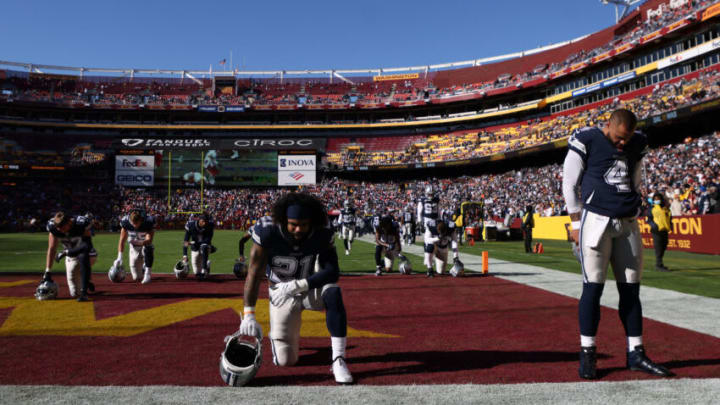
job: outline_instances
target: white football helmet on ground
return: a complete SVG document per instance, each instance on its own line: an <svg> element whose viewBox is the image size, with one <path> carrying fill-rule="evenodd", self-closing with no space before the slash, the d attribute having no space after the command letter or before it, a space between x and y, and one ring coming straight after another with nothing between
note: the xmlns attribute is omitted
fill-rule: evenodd
<svg viewBox="0 0 720 405"><path fill-rule="evenodd" d="M109 269L108 276L111 282L116 283L122 282L125 278L126 274L125 270L122 265L119 265L113 264L113 266Z"/></svg>
<svg viewBox="0 0 720 405"><path fill-rule="evenodd" d="M233 272L235 276L239 279L243 279L246 277L247 273L247 267L245 264L244 260L238 259L237 258L233 268Z"/></svg>
<svg viewBox="0 0 720 405"><path fill-rule="evenodd" d="M405 255L398 255L399 259L400 257L400 262L398 266L398 271L399 269L400 274L411 275L412 273L412 267L410 262Z"/></svg>
<svg viewBox="0 0 720 405"><path fill-rule="evenodd" d="M450 274L454 277L460 277L464 275L464 265L459 259L455 259L452 267L450 270Z"/></svg>
<svg viewBox="0 0 720 405"><path fill-rule="evenodd" d="M243 386L249 382L256 374L260 367L262 362L262 349L261 342L257 337L237 334L225 337L225 348L221 354L219 366L220 376L227 385L237 387Z"/></svg>
<svg viewBox="0 0 720 405"><path fill-rule="evenodd" d="M45 278L38 286L35 293L35 297L39 300L47 300L56 299L58 292L58 286L53 280L49 278Z"/></svg>
<svg viewBox="0 0 720 405"><path fill-rule="evenodd" d="M175 275L177 279L182 279L186 278L189 272L189 267L186 261L180 260L175 265L173 270Z"/></svg>

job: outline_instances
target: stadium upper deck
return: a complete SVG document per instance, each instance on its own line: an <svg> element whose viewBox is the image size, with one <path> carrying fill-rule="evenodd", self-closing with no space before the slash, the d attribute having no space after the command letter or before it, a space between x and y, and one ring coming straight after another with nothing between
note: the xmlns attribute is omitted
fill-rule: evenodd
<svg viewBox="0 0 720 405"><path fill-rule="evenodd" d="M649 0L616 25L582 38L529 51L483 59L428 66L381 69L217 73L210 79L197 79L199 75L213 72L121 70L43 66L9 62L0 62L15 69L22 67L28 71L0 70L0 115L24 119L46 117L68 122L137 124L141 125L192 124L261 128L265 125L277 128L299 129L318 126L349 127L414 127L445 123L489 120L495 117L553 113L599 100L598 90L622 88L617 93L648 84L650 75L699 53L710 53L717 48L706 43L718 37L717 17L720 13L719 0ZM180 78L147 78L148 73L180 74ZM125 76L86 76L98 72L121 73ZM60 116L39 112L45 110L70 111ZM319 73L328 75L324 78L312 77ZM24 107L34 109L30 115Z"/></svg>

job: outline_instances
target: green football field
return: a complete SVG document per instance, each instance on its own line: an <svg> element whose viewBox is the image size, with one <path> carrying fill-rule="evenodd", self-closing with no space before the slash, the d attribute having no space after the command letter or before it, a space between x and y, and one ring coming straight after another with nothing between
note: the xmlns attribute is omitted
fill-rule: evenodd
<svg viewBox="0 0 720 405"><path fill-rule="evenodd" d="M668 251L665 257L665 264L673 271L665 273L654 271L654 252L650 249L645 249L644 285L715 298L720 298L720 256ZM491 242L479 243L474 246L460 246L461 258L463 253L480 255L483 250L487 250L491 258L532 265L580 274L580 267L565 241L544 240L544 254L525 254L522 241L512 242ZM40 275L44 269L48 237L46 233L25 233L21 234L0 234L0 272L34 272ZM184 231L158 231L155 236L155 262L152 272L169 273L177 260L181 259ZM217 230L213 243L219 251L211 256L213 273L230 273L235 259L238 255L238 241L243 232ZM345 256L342 242L336 242L342 272L374 272L374 245L361 241L355 241L351 256ZM106 272L117 255L118 234L105 233L96 235L93 243L99 254L98 260L94 267L95 272ZM420 256L409 255L414 269L418 270L422 267ZM65 265L61 262L54 266L54 271L62 271ZM250 241L246 247L246 256L249 252Z"/></svg>

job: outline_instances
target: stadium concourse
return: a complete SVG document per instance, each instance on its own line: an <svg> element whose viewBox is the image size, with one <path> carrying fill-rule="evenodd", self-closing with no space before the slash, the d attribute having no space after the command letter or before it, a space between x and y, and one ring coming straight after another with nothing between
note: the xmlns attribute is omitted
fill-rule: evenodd
<svg viewBox="0 0 720 405"><path fill-rule="evenodd" d="M167 211L167 191L152 189L126 189L101 183L92 185L82 183L50 184L38 182L29 182L17 187L0 187L0 209L9 214L0 218L0 231L26 231L41 230L43 224L60 208L70 209L74 212L91 212L100 223L99 230L109 230L117 226L118 218L131 208L141 206L157 219L161 229L181 229L187 219L186 215ZM667 145L651 150L646 160L646 193L663 192L676 211L673 215L717 214L720 210L717 204L720 182L720 133L716 132L676 144ZM531 167L499 173L437 180L443 209L453 209L460 201L484 201L486 208L486 218L513 216L529 202L535 205L535 211L543 216L564 215L565 208L561 192L561 172L559 164L540 167ZM388 182L382 183L358 182L330 178L322 180L317 186L310 186L306 189L321 198L329 210L339 209L346 197L367 215L393 210L396 215L419 197L427 181ZM268 208L283 191L275 188L204 189L205 208L213 215L220 229L247 229L254 221L268 213ZM199 190L178 190L177 198L181 208L191 208L199 199ZM18 198L25 202L21 205L15 204Z"/></svg>

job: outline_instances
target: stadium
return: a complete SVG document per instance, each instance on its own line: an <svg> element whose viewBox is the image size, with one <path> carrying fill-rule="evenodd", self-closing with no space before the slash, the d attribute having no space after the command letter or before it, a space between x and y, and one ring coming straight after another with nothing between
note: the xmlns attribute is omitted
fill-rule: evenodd
<svg viewBox="0 0 720 405"><path fill-rule="evenodd" d="M0 304L0 395L6 403L99 401L180 403L201 401L274 403L335 402L428 403L634 401L713 403L720 393L720 191L720 0L616 0L616 24L566 41L514 53L435 65L357 69L277 70L194 70L87 67L0 60ZM578 305L582 316L589 257L573 233L580 222L564 194L569 151L596 153L602 147L577 143L586 127L609 128L618 111L630 111L648 144L633 170L603 175L606 182L638 172L636 224L642 277L642 333L651 359L676 376L667 378L627 369L627 309L622 271L610 274L598 314L597 376L578 376ZM264 267L309 270L310 264L254 261L260 245L264 249L263 220L291 191L314 195L327 213L347 319L342 351L354 385L334 387L335 339L329 307L338 303L323 296L326 311L302 311L297 365L277 367L279 356L270 336L275 287L286 282L263 277ZM261 363L244 386L233 388L223 373L227 336L236 332L249 313L261 328ZM432 268L440 248L427 241L437 223L425 221L432 200L435 220L450 225L455 259ZM69 246L59 246L67 220L58 211L86 225ZM664 240L660 238L654 202L663 200L668 214ZM55 293L40 292L51 272ZM385 238L384 218L399 229ZM323 253L314 252L313 260L320 269ZM214 228L206 240L201 236L210 222ZM258 297L245 297L256 282Z"/></svg>

